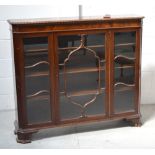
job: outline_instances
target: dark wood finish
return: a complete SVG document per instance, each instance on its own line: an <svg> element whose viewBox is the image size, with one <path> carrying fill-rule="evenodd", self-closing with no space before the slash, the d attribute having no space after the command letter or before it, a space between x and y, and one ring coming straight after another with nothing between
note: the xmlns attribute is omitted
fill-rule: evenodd
<svg viewBox="0 0 155 155"><path fill-rule="evenodd" d="M22 143L27 143L31 142L31 135L36 132L42 129L68 125L103 121L106 120L122 120L124 119L129 121L136 126L141 126L140 116L140 95L141 49L142 27L142 21L143 17L95 17L93 18L84 18L80 19L76 18L64 19L46 19L14 20L7 21L12 25L13 40L16 80L17 102L17 117L15 123L15 134L17 134L17 142ZM59 67L59 51L65 54L69 51L76 50L80 46L75 45L75 41L78 41L78 36L68 47L59 47L58 40L59 36L70 36L76 35L81 37L85 35L90 35L92 34L104 34L104 43L93 45L87 45L87 40L83 41L84 55L86 54L86 50L85 46L95 52L99 48L105 52L104 59L105 61L101 60L104 66L97 67L97 61L95 67L88 66L84 67L78 66L76 68L72 67L67 70L65 74L72 76L91 73L93 75L98 72L103 72L105 77L97 79L97 83L101 80L105 80L105 86L101 86L101 90L99 91L95 88L81 90L74 92L73 90L68 97L81 97L87 95L92 95L96 93L105 95L105 101L100 100L100 105L103 105L104 109L104 113L87 115L82 117L61 118L61 112L60 97L66 95L66 92L59 90L61 85L59 81L61 76L64 76L64 72L60 71L62 67ZM43 46L31 46L26 50L26 55L29 59L34 58L41 60L46 56L48 56L49 70L43 69L30 70L26 74L24 66L26 61L24 55L24 38L33 38L35 37L47 37L48 41L47 47ZM33 104L39 104L35 101L48 100L50 103L51 119L46 121L34 123L29 121L28 118L27 99L37 103L30 103ZM124 92L126 91L135 91L134 102L134 107L133 109L116 113L114 103L114 92ZM30 85L34 93L28 94L31 96L26 95L27 90L26 80L32 80L36 78L45 78L49 76L50 82L50 98L47 93L39 95L35 92L39 92L41 86L39 83L36 85ZM115 70L120 70L121 76L123 79L123 69L134 69L134 84L121 82L119 83L115 83L114 78L115 74ZM116 61L120 66L114 67L115 48L125 48L132 47L135 46L135 59L131 59L128 57L124 57L120 56ZM115 43L115 32L135 32L136 34L135 42L127 42ZM114 90L117 85L123 86ZM34 97L31 95L36 93Z"/></svg>

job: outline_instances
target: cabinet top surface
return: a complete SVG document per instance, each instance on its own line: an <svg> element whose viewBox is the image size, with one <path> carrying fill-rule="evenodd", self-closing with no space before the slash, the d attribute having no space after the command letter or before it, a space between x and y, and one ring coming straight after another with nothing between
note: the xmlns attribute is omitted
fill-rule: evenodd
<svg viewBox="0 0 155 155"><path fill-rule="evenodd" d="M93 17L95 16L89 17L81 17L83 18L75 17L67 17L61 18L63 17L59 18L44 18L28 19L12 19L8 20L9 23L13 25L17 25L34 24L70 24L75 23L92 22L96 22L113 21L130 20L142 19L145 17L141 16L132 16L134 15L130 16L132 15L128 16L130 15L122 16L112 16L106 15L108 16L101 16Z"/></svg>

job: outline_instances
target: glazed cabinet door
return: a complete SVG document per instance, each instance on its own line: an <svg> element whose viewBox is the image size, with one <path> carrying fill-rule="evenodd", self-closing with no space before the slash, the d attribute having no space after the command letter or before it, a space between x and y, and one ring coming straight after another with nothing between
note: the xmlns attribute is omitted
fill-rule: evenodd
<svg viewBox="0 0 155 155"><path fill-rule="evenodd" d="M138 109L137 110L138 106L139 86L139 56L140 58L139 51L139 41L140 37L138 31L136 30L131 30L125 31L118 30L113 33L113 47L112 54L113 74L112 85L113 89L112 96L113 101L112 106L112 114L117 115L121 114L125 114L136 113Z"/></svg>
<svg viewBox="0 0 155 155"><path fill-rule="evenodd" d="M32 126L34 125L35 126L49 123L50 124L51 124L53 120L52 113L53 96L52 94L53 88L51 80L53 75L52 70L52 51L49 44L52 43L50 39L50 35L42 35L34 34L30 35L23 35L19 37L20 50L18 54L21 55L22 60L17 61L21 64L17 64L21 67L15 67L17 72L19 70L16 68L23 68L20 72L20 80L22 80L21 86L22 92L17 92L22 94L23 103L17 103L21 111L22 108L22 112L20 112L20 117L24 118L23 119L24 125ZM17 80L17 86L18 84L18 78Z"/></svg>
<svg viewBox="0 0 155 155"><path fill-rule="evenodd" d="M76 120L74 119L81 120L85 120L97 117L102 117L106 116L106 107L107 109L106 100L106 32L91 32L87 33L79 32L72 33L66 34L65 33L57 34L56 38L57 42L57 53L58 75L58 92L59 100L58 98L59 108L59 121Z"/></svg>

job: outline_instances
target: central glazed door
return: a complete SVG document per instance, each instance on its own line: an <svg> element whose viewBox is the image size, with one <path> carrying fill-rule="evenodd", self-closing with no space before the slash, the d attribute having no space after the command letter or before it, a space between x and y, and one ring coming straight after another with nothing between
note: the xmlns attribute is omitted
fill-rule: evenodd
<svg viewBox="0 0 155 155"><path fill-rule="evenodd" d="M57 47L56 51L57 55L56 63L58 66L57 72L58 78L58 103L59 103L57 109L59 109L58 116L58 121L65 122L75 120L86 120L93 119L101 117L101 118L106 117L107 113L107 108L106 77L106 33L102 31L103 32L94 32L84 33L80 32L72 33L60 33L56 35L56 39Z"/></svg>

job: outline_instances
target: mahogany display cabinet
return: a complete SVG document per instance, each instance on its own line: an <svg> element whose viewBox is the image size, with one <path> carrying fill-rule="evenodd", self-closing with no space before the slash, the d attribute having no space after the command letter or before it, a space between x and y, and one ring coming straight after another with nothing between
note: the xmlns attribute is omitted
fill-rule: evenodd
<svg viewBox="0 0 155 155"><path fill-rule="evenodd" d="M42 129L68 125L78 124L111 120L124 120L131 121L136 126L141 126L140 115L140 94L141 60L142 17L137 17L104 17L84 18L46 19L14 20L7 20L11 24L14 52L15 74L16 79L17 105L16 111L17 115L15 123L15 134L17 134L17 142L24 143L31 142L31 135L36 132Z"/></svg>

